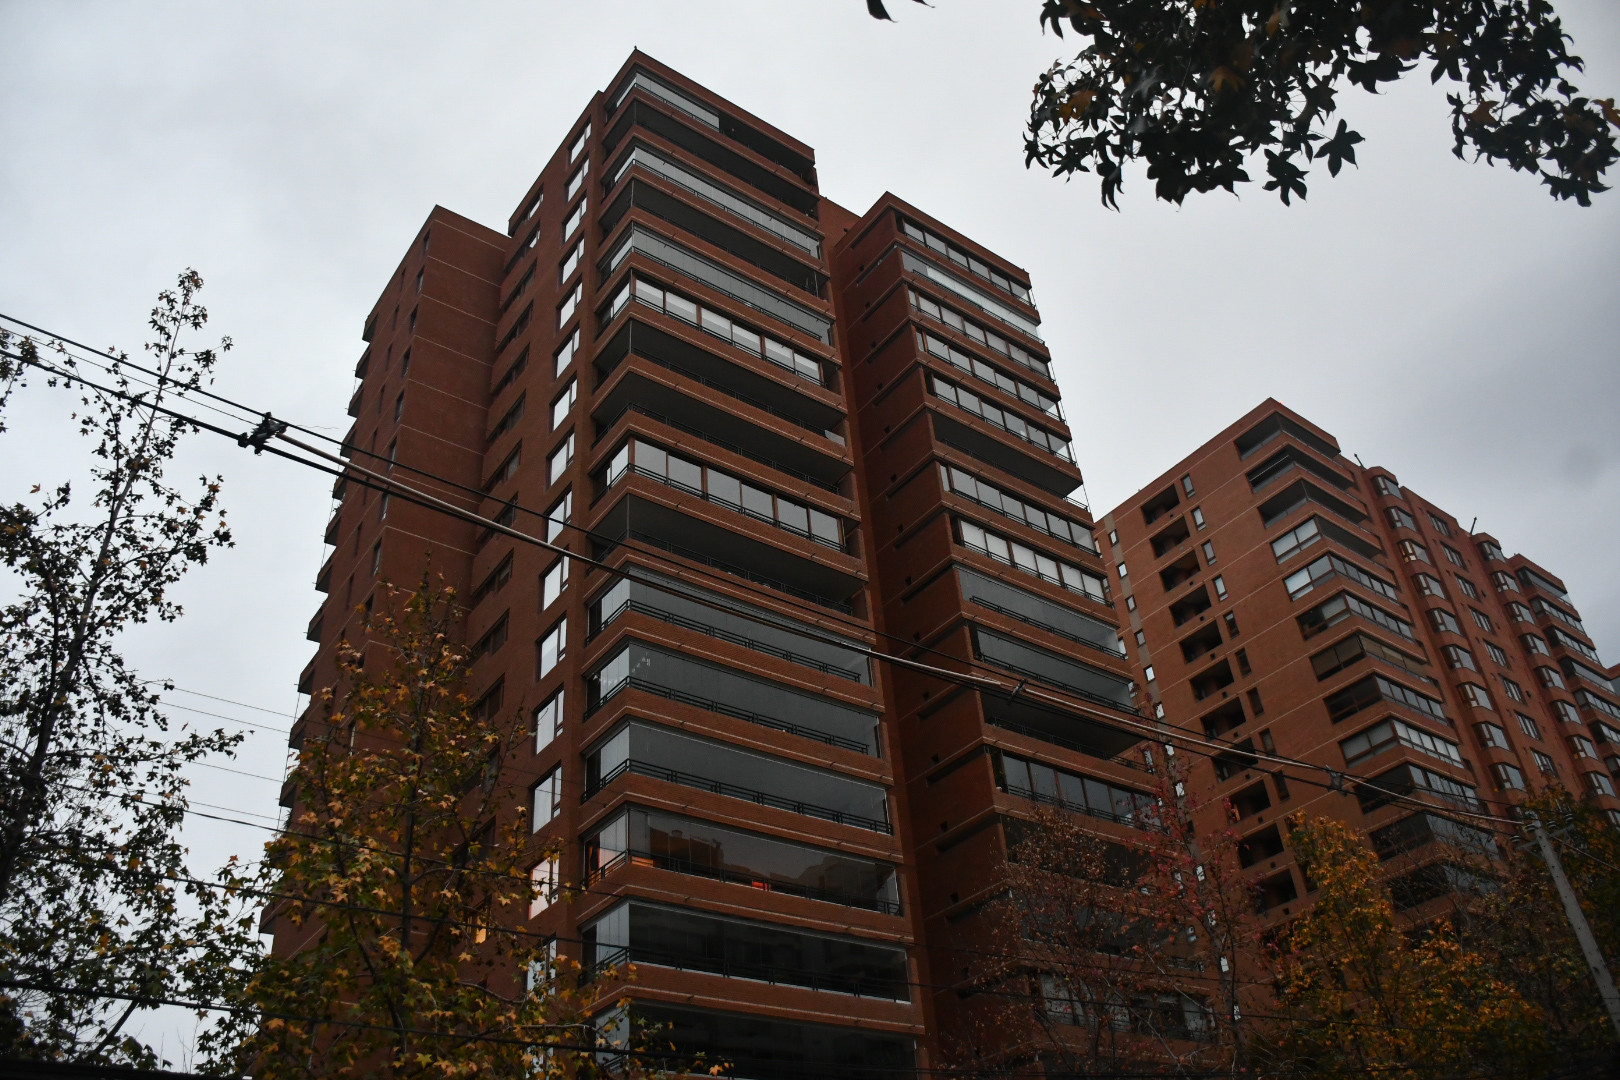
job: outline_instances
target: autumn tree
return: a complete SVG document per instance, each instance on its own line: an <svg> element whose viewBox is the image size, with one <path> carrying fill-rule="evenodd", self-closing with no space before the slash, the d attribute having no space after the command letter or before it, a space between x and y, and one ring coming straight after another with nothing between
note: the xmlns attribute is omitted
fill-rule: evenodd
<svg viewBox="0 0 1620 1080"><path fill-rule="evenodd" d="M1009 846L996 894L964 939L961 952L970 974L969 1022L957 1040L954 1056L959 1065L1013 1075L1034 1064L1064 1075L1109 1074L1134 1068L1173 1074L1240 1070L1265 1057L1253 1036L1254 1016L1266 1014L1267 994L1248 961L1256 954L1260 931L1252 874L1241 867L1227 803L1205 804L1188 792L1184 774L1172 759L1159 776L1154 795L1118 809L1115 816L1138 828L1132 846L1102 836L1091 819L1069 811L1061 799L1025 820L1007 823Z"/></svg>
<svg viewBox="0 0 1620 1080"><path fill-rule="evenodd" d="M339 701L327 691L324 716L309 725L292 778L298 795L289 829L267 846L262 891L275 896L276 913L288 927L286 943L255 974L246 992L258 1025L238 1049L236 1063L259 1080L306 1076L312 1059L334 1077L593 1076L601 1072L591 1052L598 1034L584 1011L589 1004L567 964L526 926L532 908L554 898L531 883L530 868L558 855L558 847L533 842L524 798L503 767L526 732L520 715L479 716L466 692L468 653L458 642L454 594L422 582L395 610L380 610L365 621L366 641L341 646L345 691Z"/></svg>
<svg viewBox="0 0 1620 1080"><path fill-rule="evenodd" d="M1360 833L1335 819L1294 817L1288 841L1315 890L1314 902L1287 926L1278 963L1278 1007L1287 1019L1280 1042L1296 1066L1319 1076L1364 1076L1371 1070L1390 1077L1430 1076L1447 1071L1466 1073L1488 1064L1501 1075L1535 1075L1547 1051L1545 1016L1496 973L1481 953L1466 947L1444 918L1421 927L1402 927L1380 873L1379 857Z"/></svg>
<svg viewBox="0 0 1620 1080"><path fill-rule="evenodd" d="M1358 88L1373 93L1398 80L1426 75L1431 83L1447 82L1454 154L1536 174L1552 196L1588 205L1617 156L1616 133L1620 120L1613 98L1584 96L1572 80L1584 69L1550 1L1541 0L1042 0L1038 23L1060 37L1070 32L1087 42L1072 61L1056 63L1036 79L1026 135L1026 161L1060 175L1096 173L1105 205L1116 206L1128 165L1142 162L1158 198L1180 204L1189 193L1238 189L1264 156L1265 187L1286 202L1307 195L1306 174L1321 160L1335 176L1364 138L1337 116L1340 93ZM868 0L874 17L888 18L881 0Z"/></svg>
<svg viewBox="0 0 1620 1080"><path fill-rule="evenodd" d="M146 624L172 622L183 614L171 591L185 574L232 541L219 504L220 479L205 476L183 489L165 475L192 426L162 411L209 382L228 341L193 352L183 343L208 320L196 297L203 280L189 269L157 300L141 373L124 353L82 357L56 344L0 333L0 428L29 380L75 395L77 432L92 442L86 499L71 481L30 477L37 500L0 507L0 557L8 571L9 600L0 609L0 1055L157 1066L158 1054L131 1034L130 1020L161 998L210 1001L233 993L257 944L228 893L191 879L179 833L186 807L184 767L210 756L230 753L239 737L172 727L160 708L159 688L131 667L120 651L122 636ZM13 452L11 475L43 467L38 456Z"/></svg>

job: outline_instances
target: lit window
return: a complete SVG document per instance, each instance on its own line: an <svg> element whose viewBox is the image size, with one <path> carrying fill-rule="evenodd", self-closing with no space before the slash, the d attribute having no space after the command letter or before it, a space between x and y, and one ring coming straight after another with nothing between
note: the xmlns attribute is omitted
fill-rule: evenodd
<svg viewBox="0 0 1620 1080"><path fill-rule="evenodd" d="M554 431L561 427L577 398L577 379L570 379L559 397L552 402L551 417L551 426Z"/></svg>
<svg viewBox="0 0 1620 1080"><path fill-rule="evenodd" d="M572 248L560 265L559 272L559 283L565 283L579 266L583 256L583 240Z"/></svg>
<svg viewBox="0 0 1620 1080"><path fill-rule="evenodd" d="M1503 686L1504 692L1513 700L1517 702L1523 702L1525 698L1522 688L1515 681L1504 676L1500 676L1500 680Z"/></svg>
<svg viewBox="0 0 1620 1080"><path fill-rule="evenodd" d="M1493 708L1486 688L1477 684L1469 682L1465 682L1460 685L1460 692L1465 702L1474 707L1488 709Z"/></svg>
<svg viewBox="0 0 1620 1080"><path fill-rule="evenodd" d="M1521 712L1516 714L1521 729L1528 737L1540 741L1542 737L1539 727L1535 720Z"/></svg>
<svg viewBox="0 0 1620 1080"><path fill-rule="evenodd" d="M1212 581L1213 586L1219 599L1223 600L1228 597L1228 592L1222 576L1218 575Z"/></svg>
<svg viewBox="0 0 1620 1080"><path fill-rule="evenodd" d="M551 768L535 785L532 792L532 828L537 831L556 817L561 808L561 767Z"/></svg>
<svg viewBox="0 0 1620 1080"><path fill-rule="evenodd" d="M563 326L572 316L577 309L583 295L583 281L580 281L568 294L558 309L558 327Z"/></svg>
<svg viewBox="0 0 1620 1080"><path fill-rule="evenodd" d="M585 149L591 133L591 126L588 121L569 148L569 163L578 159Z"/></svg>
<svg viewBox="0 0 1620 1080"><path fill-rule="evenodd" d="M564 691L559 689L537 708L534 713L535 737L535 752L539 753L556 738L562 734L564 722Z"/></svg>
<svg viewBox="0 0 1620 1080"><path fill-rule="evenodd" d="M1505 731L1496 724L1488 723L1475 724L1475 729L1483 745L1491 748L1507 750L1511 748Z"/></svg>
<svg viewBox="0 0 1620 1080"><path fill-rule="evenodd" d="M541 578L541 609L545 610L559 599L568 579L570 560L566 556L553 564Z"/></svg>
<svg viewBox="0 0 1620 1080"><path fill-rule="evenodd" d="M589 172L589 162L587 159L572 176L568 182L565 196L565 200L572 200L583 186Z"/></svg>
<svg viewBox="0 0 1620 1080"><path fill-rule="evenodd" d="M538 656L538 671L537 678L542 678L551 672L565 655L566 645L567 620L564 616L537 642Z"/></svg>
<svg viewBox="0 0 1620 1080"><path fill-rule="evenodd" d="M531 886L531 900L529 908L529 917L534 918L544 911L556 899L559 881L559 855L552 855L532 868L530 872Z"/></svg>
<svg viewBox="0 0 1620 1080"><path fill-rule="evenodd" d="M581 341L581 329L577 327L564 344L555 355L554 372L554 377L560 376L567 368L578 351Z"/></svg>
<svg viewBox="0 0 1620 1080"><path fill-rule="evenodd" d="M548 459L548 484L553 484L562 478L573 459L575 442L575 433L571 431Z"/></svg>

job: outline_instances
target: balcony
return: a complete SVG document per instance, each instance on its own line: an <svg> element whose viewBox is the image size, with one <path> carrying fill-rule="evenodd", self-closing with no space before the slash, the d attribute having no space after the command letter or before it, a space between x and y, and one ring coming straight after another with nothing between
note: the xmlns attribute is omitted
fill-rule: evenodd
<svg viewBox="0 0 1620 1080"><path fill-rule="evenodd" d="M633 719L586 754L586 783L581 802L589 800L624 776L638 776L823 821L891 835L885 789L881 785L672 730L650 722Z"/></svg>
<svg viewBox="0 0 1620 1080"><path fill-rule="evenodd" d="M1124 678L975 625L972 629L973 648L976 659L1058 688L1068 693L1121 712L1136 715L1129 680Z"/></svg>
<svg viewBox="0 0 1620 1080"><path fill-rule="evenodd" d="M1081 485L1078 470L1070 461L1043 448L1025 452L1005 441L1015 436L1000 437L937 411L932 416L935 437L942 443L1058 497L1064 497Z"/></svg>
<svg viewBox="0 0 1620 1080"><path fill-rule="evenodd" d="M978 695L985 722L991 726L1134 770L1148 772L1148 766L1123 756L1142 741L1143 736L1127 729L1106 724L1075 713L1055 710L1012 695L981 691Z"/></svg>
<svg viewBox="0 0 1620 1080"><path fill-rule="evenodd" d="M1235 443L1242 459L1246 459L1277 438L1286 434L1331 459L1339 455L1340 449L1331 442L1320 437L1280 413L1273 413L1250 428L1236 439Z"/></svg>
<svg viewBox="0 0 1620 1080"><path fill-rule="evenodd" d="M958 565L956 572L964 600L977 604L1009 618L1116 658L1123 657L1116 627L1017 587Z"/></svg>

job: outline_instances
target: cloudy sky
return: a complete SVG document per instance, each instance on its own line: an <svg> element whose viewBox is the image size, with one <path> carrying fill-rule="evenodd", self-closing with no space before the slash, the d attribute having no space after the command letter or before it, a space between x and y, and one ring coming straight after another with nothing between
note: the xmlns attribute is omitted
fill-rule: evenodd
<svg viewBox="0 0 1620 1080"><path fill-rule="evenodd" d="M363 316L433 203L498 227L573 120L636 45L816 148L823 193L859 213L888 188L1031 271L1094 507L1111 507L1269 394L1335 432L1345 448L1562 575L1608 661L1620 654L1620 422L1620 192L1587 209L1553 202L1530 177L1453 158L1443 91L1421 79L1379 98L1347 90L1348 117L1366 134L1358 169L1313 179L1309 201L1288 209L1262 191L1199 197L1181 209L1153 203L1145 181L1128 182L1120 213L1102 210L1088 178L1066 183L1023 169L1021 131L1033 78L1070 46L1038 32L1035 0L936 0L933 9L891 0L899 24L869 21L860 0L576 3L109 4L0 2L0 140L0 310L94 344L139 345L153 295L187 265L203 273L213 329L237 341L218 383L228 394L340 435ZM145 670L193 691L286 712L303 663L330 487L317 475L225 445L205 445L186 464L223 473L238 544L186 583L187 619L131 643ZM61 434L65 402L35 395L0 445L0 499L65 474L84 448ZM1620 94L1620 11L1611 0L1557 0L1594 97ZM273 816L275 783L199 770L197 799ZM253 829L219 826L195 832L199 860L257 848ZM250 739L241 769L280 777L284 740L273 731ZM180 695L175 700L248 718L248 709Z"/></svg>

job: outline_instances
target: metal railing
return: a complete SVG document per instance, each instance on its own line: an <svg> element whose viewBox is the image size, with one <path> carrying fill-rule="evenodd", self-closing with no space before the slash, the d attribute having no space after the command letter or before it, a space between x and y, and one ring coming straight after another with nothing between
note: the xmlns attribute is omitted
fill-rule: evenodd
<svg viewBox="0 0 1620 1080"><path fill-rule="evenodd" d="M825 547L847 554L841 541L837 542L818 536L806 529L801 529L772 516L766 515L708 492L632 463L620 467L619 473L607 475L601 492L593 500L593 504L601 499L626 475L634 475L657 482L704 501L709 502Z"/></svg>
<svg viewBox="0 0 1620 1080"><path fill-rule="evenodd" d="M1011 794L1063 810L1129 826L1154 831L1161 831L1153 823L1143 820L1140 814L1134 812L1125 816L1112 810L1090 807L1089 804L1076 804L1057 796L1040 793L1018 786L1009 784L1003 789Z"/></svg>
<svg viewBox="0 0 1620 1080"><path fill-rule="evenodd" d="M587 801L622 776L627 774L660 780L822 820L891 835L894 828L888 821L865 817L797 800L789 799L717 780L628 758L605 774L582 794L581 801Z"/></svg>
<svg viewBox="0 0 1620 1080"><path fill-rule="evenodd" d="M777 719L634 676L628 676L609 688L603 688L599 697L586 711L586 717L594 715L622 690L631 689L741 720L759 726L864 754L871 754L872 750L868 744Z"/></svg>
<svg viewBox="0 0 1620 1080"><path fill-rule="evenodd" d="M980 662L995 666L1016 674L1022 678L1051 686L1119 712L1141 717L1139 710L1132 706L1123 704L1093 692L1061 681L1051 676L1015 665L992 657L979 656L975 658Z"/></svg>
<svg viewBox="0 0 1620 1080"><path fill-rule="evenodd" d="M1080 742L1000 718L986 716L986 723L990 726L1094 757L1111 765L1116 765L1152 775L1156 775L1155 771L1144 763L1132 760L1122 755L1104 758Z"/></svg>
<svg viewBox="0 0 1620 1080"><path fill-rule="evenodd" d="M1089 640L1019 612L979 597L969 596L971 602L1014 620L1096 650L1116 659L1123 659L1125 654L1101 644Z"/></svg>
<svg viewBox="0 0 1620 1080"><path fill-rule="evenodd" d="M600 626L586 637L587 645L606 630L608 626L627 611L657 619L671 625L690 630L819 671L855 682L865 683L859 673L798 653L747 637L634 600L626 600L611 612L602 616Z"/></svg>
<svg viewBox="0 0 1620 1080"><path fill-rule="evenodd" d="M899 902L873 897L863 897L833 892L743 873L725 868L632 849L617 854L614 858L590 871L586 884L590 886L624 865L638 864L689 876L696 876L755 889L873 911L888 915L900 915L902 910Z"/></svg>

